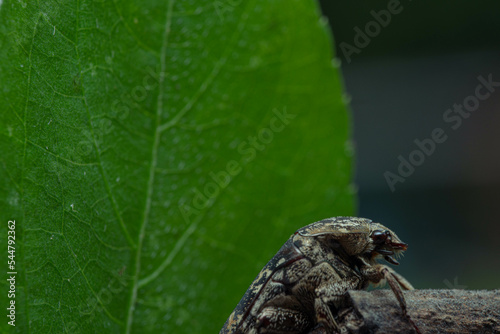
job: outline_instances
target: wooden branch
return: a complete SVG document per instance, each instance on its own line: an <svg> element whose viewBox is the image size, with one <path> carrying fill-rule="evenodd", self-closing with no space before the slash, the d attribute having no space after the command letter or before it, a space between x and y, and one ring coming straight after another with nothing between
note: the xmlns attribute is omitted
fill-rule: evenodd
<svg viewBox="0 0 500 334"><path fill-rule="evenodd" d="M500 290L485 291L451 290L413 290L404 292L409 314L422 333L500 333ZM415 333L414 329L407 319L402 315L401 309L392 291L388 290L376 290L371 292L361 291L349 291L349 301L350 307L339 315L339 324L342 334L371 333L383 334L402 333Z"/></svg>

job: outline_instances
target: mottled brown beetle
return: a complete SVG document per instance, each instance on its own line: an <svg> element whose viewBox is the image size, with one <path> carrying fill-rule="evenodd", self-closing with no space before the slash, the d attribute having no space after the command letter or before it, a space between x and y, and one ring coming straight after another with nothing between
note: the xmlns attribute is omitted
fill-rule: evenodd
<svg viewBox="0 0 500 334"><path fill-rule="evenodd" d="M296 231L261 271L225 323L219 334L250 334L265 333L273 334L296 333L307 333L315 329L320 333L336 333L340 331L335 318L344 307L347 290L365 289L369 283L377 284L386 279L395 294L404 314L419 333L419 331L407 314L405 301L401 288L408 290L414 289L407 280L385 265L377 263L376 259L383 258L391 264L400 264L392 257L400 254L408 248L391 230L382 225L365 218L348 217L334 217L310 224Z"/></svg>

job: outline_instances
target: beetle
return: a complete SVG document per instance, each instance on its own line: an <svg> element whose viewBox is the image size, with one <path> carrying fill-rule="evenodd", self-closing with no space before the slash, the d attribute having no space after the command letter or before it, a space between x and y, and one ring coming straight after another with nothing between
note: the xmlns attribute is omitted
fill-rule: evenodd
<svg viewBox="0 0 500 334"><path fill-rule="evenodd" d="M387 281L394 293L404 314L419 334L419 330L407 314L405 299L401 289L412 290L412 286L406 279L384 264L380 264L376 261L381 258L394 265L399 264L395 258L409 247L400 240L394 232L382 225L365 218L351 217L332 217L308 225L297 230L260 272L225 323L219 334L247 334L267 333L272 334L295 333L334 333L341 332L335 317L346 307L346 295L348 290L364 290L370 283L377 284Z"/></svg>

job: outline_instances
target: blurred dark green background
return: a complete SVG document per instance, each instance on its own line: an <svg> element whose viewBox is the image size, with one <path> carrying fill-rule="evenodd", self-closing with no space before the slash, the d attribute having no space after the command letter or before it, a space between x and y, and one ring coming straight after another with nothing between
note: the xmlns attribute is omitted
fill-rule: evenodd
<svg viewBox="0 0 500 334"><path fill-rule="evenodd" d="M329 19L335 40L337 57L341 60L346 89L352 100L354 142L357 156L356 179L359 195L358 215L374 219L394 228L410 247L399 269L418 288L445 288L492 289L500 287L500 153L500 86L454 131L442 118L445 111L475 93L479 75L500 83L500 1L400 1L398 8L399 13L391 15L390 22L371 38L368 45L352 55L349 63L339 46L344 42L354 46L355 26L364 31L367 23L375 20L370 11L380 12L387 9L392 1L337 1L321 0L323 12ZM434 128L442 128L447 136L445 143L437 144L434 152L401 183L396 183L392 192L384 176L385 172L397 173L400 155L407 159L417 147L413 140L429 138Z"/></svg>

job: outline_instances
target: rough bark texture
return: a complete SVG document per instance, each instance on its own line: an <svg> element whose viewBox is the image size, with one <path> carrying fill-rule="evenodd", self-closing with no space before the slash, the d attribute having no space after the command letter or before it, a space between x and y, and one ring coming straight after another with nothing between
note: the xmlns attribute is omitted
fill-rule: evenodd
<svg viewBox="0 0 500 334"><path fill-rule="evenodd" d="M500 290L487 291L447 290L413 290L404 292L409 314L422 333L500 333ZM376 334L407 333L414 333L415 331L410 323L402 314L401 309L392 291L388 290L378 290L370 292L360 291L349 291L350 307L340 315L341 334L351 333Z"/></svg>

